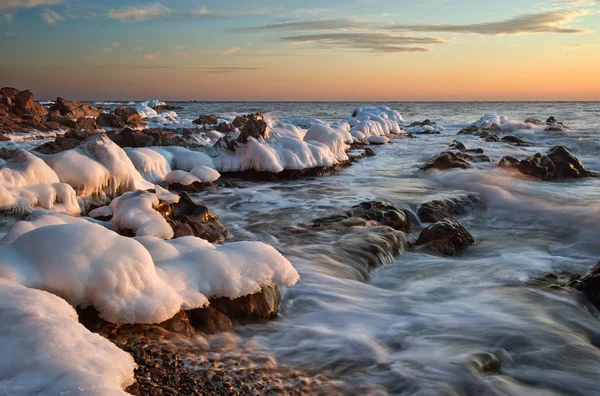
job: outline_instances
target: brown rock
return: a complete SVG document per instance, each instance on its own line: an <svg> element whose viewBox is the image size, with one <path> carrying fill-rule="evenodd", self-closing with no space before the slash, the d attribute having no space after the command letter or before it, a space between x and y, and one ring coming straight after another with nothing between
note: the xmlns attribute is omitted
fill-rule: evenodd
<svg viewBox="0 0 600 396"><path fill-rule="evenodd" d="M29 118L39 120L48 114L47 109L37 102L33 101L33 95L30 91L26 90L19 93L13 99L14 103L12 107L12 111L18 116L22 118Z"/></svg>
<svg viewBox="0 0 600 396"><path fill-rule="evenodd" d="M256 119L249 119L244 126L237 140L239 142L243 144L247 142L249 137L252 137L256 139L262 138L266 138L268 130L268 126L266 122L262 120Z"/></svg>
<svg viewBox="0 0 600 396"><path fill-rule="evenodd" d="M416 246L425 246L438 253L444 255L454 255L465 248L474 244L475 242L473 237L462 225L452 218L446 218L431 225L423 230L414 244Z"/></svg>
<svg viewBox="0 0 600 396"><path fill-rule="evenodd" d="M50 110L55 110L59 111L61 115L66 116L73 120L77 120L81 117L91 117L96 118L100 115L100 111L89 104L77 101L68 101L64 99L59 97L56 102Z"/></svg>
<svg viewBox="0 0 600 396"><path fill-rule="evenodd" d="M97 117L96 122L99 126L106 128L125 128L125 122L118 116L112 113L102 113Z"/></svg>
<svg viewBox="0 0 600 396"><path fill-rule="evenodd" d="M468 169L472 167L467 161L456 154L451 152L444 152L431 159L419 169L424 170L433 169L444 170L453 168Z"/></svg>
<svg viewBox="0 0 600 396"><path fill-rule="evenodd" d="M204 115L193 121L194 124L203 125L207 124L212 125L217 124L218 120L217 116L214 114L210 114L212 115Z"/></svg>
<svg viewBox="0 0 600 396"><path fill-rule="evenodd" d="M72 127L76 130L92 131L97 129L98 127L94 118L82 117L80 117L75 123L74 127Z"/></svg>
<svg viewBox="0 0 600 396"><path fill-rule="evenodd" d="M142 119L141 115L133 108L127 108L120 106L114 110L114 114L119 117L120 117L122 121L126 124L131 125L138 127L141 125Z"/></svg>

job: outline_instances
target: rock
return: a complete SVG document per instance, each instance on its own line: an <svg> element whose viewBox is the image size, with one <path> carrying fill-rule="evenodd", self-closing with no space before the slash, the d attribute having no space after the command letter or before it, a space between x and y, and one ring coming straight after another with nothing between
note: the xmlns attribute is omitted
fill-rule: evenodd
<svg viewBox="0 0 600 396"><path fill-rule="evenodd" d="M264 118L262 114L260 113L256 113L252 114L249 114L241 116L237 116L232 123L232 124L235 128L242 129L247 122L247 121L251 119L256 120L263 120Z"/></svg>
<svg viewBox="0 0 600 396"><path fill-rule="evenodd" d="M378 201L370 201L361 203L342 213L314 220L310 227L315 228L340 229L357 226L387 226L396 230L406 232L410 232L410 222L406 212L393 205Z"/></svg>
<svg viewBox="0 0 600 396"><path fill-rule="evenodd" d="M213 125L217 124L218 120L217 116L214 114L210 114L212 115L204 115L193 121L191 121L195 124L202 125Z"/></svg>
<svg viewBox="0 0 600 396"><path fill-rule="evenodd" d="M494 135L502 133L502 129L498 126L494 124L489 128L483 128L471 125L460 130L456 135L463 135L467 134L474 135L478 136L482 138L486 138L491 135Z"/></svg>
<svg viewBox="0 0 600 396"><path fill-rule="evenodd" d="M465 196L435 200L421 204L418 208L417 215L422 222L432 223L443 220L445 218L464 215L480 209L485 209L485 205L478 195L471 194Z"/></svg>
<svg viewBox="0 0 600 396"><path fill-rule="evenodd" d="M91 117L96 118L100 115L100 111L89 104L77 101L68 101L64 99L59 97L56 101L50 110L57 110L61 115L66 116L73 120L77 120L81 117Z"/></svg>
<svg viewBox="0 0 600 396"><path fill-rule="evenodd" d="M528 118L523 122L537 125L541 125L542 123L542 121L538 119L532 118Z"/></svg>
<svg viewBox="0 0 600 396"><path fill-rule="evenodd" d="M266 139L268 132L268 126L266 122L262 120L254 119L249 119L244 126L237 140L239 142L243 144L247 143L249 137L252 137L256 139Z"/></svg>
<svg viewBox="0 0 600 396"><path fill-rule="evenodd" d="M489 134L485 139L486 142L500 142L500 138L495 134Z"/></svg>
<svg viewBox="0 0 600 396"><path fill-rule="evenodd" d="M57 123L63 126L70 128L74 126L75 125L75 121L69 117L61 115L59 111L57 110L50 110L46 118L46 121Z"/></svg>
<svg viewBox="0 0 600 396"><path fill-rule="evenodd" d="M139 131L127 128L120 132L116 132L108 133L108 137L116 144L121 148L128 147L137 148L154 146L155 140L153 136L147 134L143 131Z"/></svg>
<svg viewBox="0 0 600 396"><path fill-rule="evenodd" d="M211 306L205 307L207 308L196 309L188 311L188 315L190 319L190 322L196 331L207 334L216 334L226 332L233 332L233 325L231 319L225 314L215 309Z"/></svg>
<svg viewBox="0 0 600 396"><path fill-rule="evenodd" d="M98 127L94 118L82 117L80 117L75 123L73 127L76 130L92 131L97 129Z"/></svg>
<svg viewBox="0 0 600 396"><path fill-rule="evenodd" d="M97 117L96 121L99 126L106 128L121 128L125 127L125 124L121 118L113 113L102 113Z"/></svg>
<svg viewBox="0 0 600 396"><path fill-rule="evenodd" d="M127 108L120 106L114 110L114 114L122 120L125 124L130 125L137 127L141 125L142 121L142 117L135 109L131 108Z"/></svg>
<svg viewBox="0 0 600 396"><path fill-rule="evenodd" d="M530 146L530 144L517 137L510 135L502 137L501 141L504 142L513 143L517 145L517 146L521 146L525 147Z"/></svg>
<svg viewBox="0 0 600 396"><path fill-rule="evenodd" d="M509 169L516 169L520 161L515 157L513 156L507 155L502 158L499 162L498 166L502 168Z"/></svg>
<svg viewBox="0 0 600 396"><path fill-rule="evenodd" d="M409 125L409 127L419 127L436 125L436 123L434 122L432 122L428 119L425 120L421 122L414 122Z"/></svg>
<svg viewBox="0 0 600 396"><path fill-rule="evenodd" d="M63 151L72 149L80 145L84 139L70 138L58 136L53 142L48 142L42 145L35 148L34 151L44 154L55 154Z"/></svg>
<svg viewBox="0 0 600 396"><path fill-rule="evenodd" d="M428 135L437 134L441 134L441 132L436 130L422 130L424 131L414 132L418 135Z"/></svg>
<svg viewBox="0 0 600 396"><path fill-rule="evenodd" d="M12 112L21 118L25 118L34 119L39 121L43 117L48 114L48 110L39 103L33 100L33 94L27 90L17 93L12 100L14 103L12 107Z"/></svg>
<svg viewBox="0 0 600 396"><path fill-rule="evenodd" d="M216 129L219 132L224 133L228 133L234 131L235 129L233 125L225 122L223 122L219 124Z"/></svg>
<svg viewBox="0 0 600 396"><path fill-rule="evenodd" d="M178 203L174 204L162 203L158 210L170 223L175 233L175 237L192 236L199 237L213 243L218 243L223 242L230 237L230 233L220 221L216 214L205 206L195 203L187 192L181 192L179 195L180 199Z"/></svg>
<svg viewBox="0 0 600 396"><path fill-rule="evenodd" d="M551 159L554 164L555 170L554 179L564 179L588 177L592 174L584 167L580 160L576 157L564 146L556 146L551 148L547 155Z"/></svg>
<svg viewBox="0 0 600 396"><path fill-rule="evenodd" d="M555 117L552 116L547 119L545 123L547 126L544 131L557 131L561 132L569 129L568 127L563 124L563 123L556 120Z"/></svg>
<svg viewBox="0 0 600 396"><path fill-rule="evenodd" d="M423 246L443 255L455 255L460 251L474 244L475 242L472 236L462 225L452 218L446 218L437 222L422 230L414 246Z"/></svg>
<svg viewBox="0 0 600 396"><path fill-rule="evenodd" d="M157 105L151 108L154 110L157 111L165 110L170 111L182 110L184 108L182 107L165 104L163 105Z"/></svg>
<svg viewBox="0 0 600 396"><path fill-rule="evenodd" d="M572 287L581 292L600 310L600 260L594 267L582 275L575 275L570 278L568 282L568 286Z"/></svg>
<svg viewBox="0 0 600 396"><path fill-rule="evenodd" d="M463 152L464 153L455 153L456 156L461 159L467 161L476 163L481 162L493 162L491 158L488 156L484 154L471 155ZM472 151L479 152L483 152L483 149L475 149Z"/></svg>
<svg viewBox="0 0 600 396"><path fill-rule="evenodd" d="M554 169L554 164L550 158L539 153L534 155L520 161L516 168L521 172L526 175L531 176L543 180L552 180L554 177L555 167Z"/></svg>
<svg viewBox="0 0 600 396"><path fill-rule="evenodd" d="M455 140L449 145L449 147L454 148L458 150L466 150L466 147L462 142Z"/></svg>
<svg viewBox="0 0 600 396"><path fill-rule="evenodd" d="M451 152L444 152L431 159L419 169L424 170L432 169L445 170L453 168L468 169L472 167L467 161L460 157L456 154Z"/></svg>

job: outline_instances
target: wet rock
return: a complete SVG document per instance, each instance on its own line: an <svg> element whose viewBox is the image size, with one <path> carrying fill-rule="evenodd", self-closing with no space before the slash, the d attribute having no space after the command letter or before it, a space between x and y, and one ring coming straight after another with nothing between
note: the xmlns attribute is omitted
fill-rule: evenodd
<svg viewBox="0 0 600 396"><path fill-rule="evenodd" d="M353 207L348 211L338 214L314 220L311 227L315 227L331 229L340 229L357 226L369 226L378 225L387 226L399 231L410 232L410 222L406 212L393 205L378 201L370 201L361 203Z"/></svg>
<svg viewBox="0 0 600 396"><path fill-rule="evenodd" d="M40 103L33 101L33 95L30 91L26 90L16 94L12 99L13 103L11 110L19 117L24 118L39 120L48 114L48 111Z"/></svg>
<svg viewBox="0 0 600 396"><path fill-rule="evenodd" d="M467 161L475 163L484 162L493 162L491 158L491 157L488 156L484 154L480 154L472 155L466 153L466 152L463 152L459 153L455 153L456 156L461 159ZM483 149L475 149L472 151L479 152L483 152Z"/></svg>
<svg viewBox="0 0 600 396"><path fill-rule="evenodd" d="M421 204L418 208L417 215L422 222L432 223L443 220L445 218L464 215L480 209L485 209L485 205L478 195L471 194L465 196L435 200Z"/></svg>
<svg viewBox="0 0 600 396"><path fill-rule="evenodd" d="M496 135L502 133L502 129L495 124L488 128L483 128L471 125L460 130L456 135L474 135L478 136L482 138L486 138L492 135Z"/></svg>
<svg viewBox="0 0 600 396"><path fill-rule="evenodd" d="M513 156L507 155L502 158L499 162L498 166L502 168L509 169L515 169L517 168L520 161L515 157Z"/></svg>
<svg viewBox="0 0 600 396"><path fill-rule="evenodd" d="M237 116L232 123L232 125L236 128L241 129L244 127L248 120L252 119L255 120L263 120L264 118L262 114L260 113L257 113L253 114L249 114L241 116Z"/></svg>
<svg viewBox="0 0 600 396"><path fill-rule="evenodd" d="M175 237L192 236L199 237L213 243L223 242L231 235L220 221L216 214L205 206L195 203L187 192L181 192L179 195L180 199L178 203L174 204L170 204L163 202L160 206L156 208L167 220L171 225L175 233Z"/></svg>
<svg viewBox="0 0 600 396"><path fill-rule="evenodd" d="M445 170L453 168L468 169L472 167L467 161L456 154L451 152L444 152L431 159L419 169L424 170L432 169Z"/></svg>
<svg viewBox="0 0 600 396"><path fill-rule="evenodd" d="M121 118L113 113L102 113L97 117L96 121L99 126L106 128L121 128L125 127L125 124Z"/></svg>
<svg viewBox="0 0 600 396"><path fill-rule="evenodd" d="M544 155L538 153L520 161L516 168L521 172L526 175L531 176L543 180L552 180L554 176L555 169L554 164L550 158Z"/></svg>
<svg viewBox="0 0 600 396"><path fill-rule="evenodd" d="M210 114L212 115L205 115L201 116L192 122L195 124L202 125L213 125L217 124L218 120L217 116L214 114Z"/></svg>
<svg viewBox="0 0 600 396"><path fill-rule="evenodd" d="M555 117L552 116L547 119L545 123L548 126L544 129L547 131L557 131L561 132L569 129L568 127L563 124L563 123L556 120Z"/></svg>
<svg viewBox="0 0 600 396"><path fill-rule="evenodd" d="M77 101L68 101L60 97L59 97L51 108L51 110L55 110L59 112L62 116L66 116L75 121L81 117L91 117L95 119L100 115L100 111L89 104Z"/></svg>
<svg viewBox="0 0 600 396"><path fill-rule="evenodd" d="M582 275L574 275L568 280L567 285L574 288L582 293L600 310L600 260L594 267Z"/></svg>
<svg viewBox="0 0 600 396"><path fill-rule="evenodd" d="M504 142L513 143L519 146L526 147L531 145L527 142L517 137L510 135L509 135L507 136L502 137L501 141Z"/></svg>
<svg viewBox="0 0 600 396"><path fill-rule="evenodd" d="M162 105L157 105L151 108L156 111L172 111L181 110L184 108L180 106L176 106L165 104L160 104Z"/></svg>
<svg viewBox="0 0 600 396"><path fill-rule="evenodd" d="M154 137L144 131L139 131L127 128L119 132L114 132L108 133L108 137L116 144L121 148L128 147L136 148L143 147L147 147L154 146L155 141Z"/></svg>
<svg viewBox="0 0 600 396"><path fill-rule="evenodd" d="M489 134L485 139L486 142L500 142L500 138L495 134Z"/></svg>
<svg viewBox="0 0 600 396"><path fill-rule="evenodd" d="M419 122L414 122L409 125L409 127L418 127L429 126L438 125L434 122L430 122L432 121L428 119L423 120L425 121Z"/></svg>
<svg viewBox="0 0 600 396"><path fill-rule="evenodd" d="M226 332L233 332L233 325L231 319L225 314L217 310L211 306L205 307L207 308L196 309L188 311L191 323L195 330L201 333L210 334L216 334Z"/></svg>
<svg viewBox="0 0 600 396"><path fill-rule="evenodd" d="M80 117L75 123L73 127L75 130L79 131L83 130L84 131L91 131L95 130L99 127L98 126L95 119L93 118L84 117Z"/></svg>
<svg viewBox="0 0 600 396"><path fill-rule="evenodd" d="M244 126L237 140L240 143L244 144L248 142L248 138L252 137L256 139L266 139L268 131L268 127L267 123L263 120L257 119L249 119Z"/></svg>
<svg viewBox="0 0 600 396"><path fill-rule="evenodd" d="M455 140L449 145L449 147L454 148L458 150L466 150L466 147L462 142Z"/></svg>
<svg viewBox="0 0 600 396"><path fill-rule="evenodd" d="M114 111L114 115L120 118L125 124L137 127L141 126L142 119L141 115L133 108L126 108L122 106L118 106Z"/></svg>
<svg viewBox="0 0 600 396"><path fill-rule="evenodd" d="M231 124L224 122L223 122L219 124L218 125L216 129L216 130L221 133L226 133L233 132L235 129L235 127Z"/></svg>
<svg viewBox="0 0 600 396"><path fill-rule="evenodd" d="M446 218L437 222L422 230L414 246L423 246L440 254L445 255L454 255L475 243L474 239L470 233L462 225L452 218Z"/></svg>
<svg viewBox="0 0 600 396"><path fill-rule="evenodd" d="M83 141L83 139L74 138L70 138L58 136L53 142L48 142L35 148L34 151L44 154L54 154L59 153L63 151L72 149L80 145Z"/></svg>
<svg viewBox="0 0 600 396"><path fill-rule="evenodd" d="M523 122L528 123L535 125L541 125L542 123L542 121L538 119L532 118L528 118Z"/></svg>
<svg viewBox="0 0 600 396"><path fill-rule="evenodd" d="M564 179L588 177L592 174L584 167L580 160L576 157L564 146L556 146L551 148L547 155L550 160L554 163L555 170L554 179Z"/></svg>

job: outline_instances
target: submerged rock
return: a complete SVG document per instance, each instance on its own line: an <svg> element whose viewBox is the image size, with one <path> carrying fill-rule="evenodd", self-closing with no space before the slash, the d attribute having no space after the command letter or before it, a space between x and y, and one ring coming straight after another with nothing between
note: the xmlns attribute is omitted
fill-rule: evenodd
<svg viewBox="0 0 600 396"><path fill-rule="evenodd" d="M576 289L583 293L599 310L600 308L600 260L594 267L582 275L573 275L568 281L567 285Z"/></svg>
<svg viewBox="0 0 600 396"><path fill-rule="evenodd" d="M316 227L332 229L342 229L357 226L369 226L376 225L387 226L399 231L410 232L410 222L406 212L393 205L384 202L372 201L370 202L364 202L351 208L350 210L340 214L314 220L311 227Z"/></svg>
<svg viewBox="0 0 600 396"><path fill-rule="evenodd" d="M531 144L517 137L510 135L502 137L501 141L504 142L513 143L517 145L517 146L524 147L530 146Z"/></svg>
<svg viewBox="0 0 600 396"><path fill-rule="evenodd" d="M152 109L156 111L160 111L164 110L171 111L181 110L184 108L180 106L176 106L165 104L158 104L160 105L153 106Z"/></svg>
<svg viewBox="0 0 600 396"><path fill-rule="evenodd" d="M449 198L427 202L420 205L417 211L417 215L421 221L431 223L443 220L444 218L464 215L479 209L485 209L485 205L478 195L472 194L460 197Z"/></svg>
<svg viewBox="0 0 600 396"><path fill-rule="evenodd" d="M516 169L520 161L515 157L513 156L509 155L505 156L499 161L498 166L502 168L509 169Z"/></svg>
<svg viewBox="0 0 600 396"><path fill-rule="evenodd" d="M472 125L464 128L459 131L456 135L474 135L478 136L482 138L486 138L492 135L496 135L502 133L502 129L495 124L488 128L484 128Z"/></svg>
<svg viewBox="0 0 600 396"><path fill-rule="evenodd" d="M429 161L420 168L421 170L436 169L441 170L445 170L454 168L467 169L471 168L471 166L466 160L462 158L458 155L452 152L444 152L429 160Z"/></svg>
<svg viewBox="0 0 600 396"><path fill-rule="evenodd" d="M467 231L465 227L452 218L446 218L437 222L422 230L414 246L423 246L443 255L454 255L475 243L474 239L471 234Z"/></svg>

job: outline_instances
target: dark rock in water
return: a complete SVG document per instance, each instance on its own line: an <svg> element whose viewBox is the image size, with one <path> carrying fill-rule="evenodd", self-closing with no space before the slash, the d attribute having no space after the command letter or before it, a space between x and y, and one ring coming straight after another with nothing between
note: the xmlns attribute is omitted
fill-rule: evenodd
<svg viewBox="0 0 600 396"><path fill-rule="evenodd" d="M345 167L351 165L351 160L345 162L339 163L328 167L324 166L296 170L292 169L285 169L279 173L275 173L264 171L249 170L241 172L221 172L221 178L236 178L251 181L269 181L296 180L311 177L321 177L336 172ZM230 146L239 144L236 140L230 141Z"/></svg>
<svg viewBox="0 0 600 396"><path fill-rule="evenodd" d="M485 152L483 148L478 148L474 149L463 149L463 151L467 153L480 154L485 154Z"/></svg>
<svg viewBox="0 0 600 396"><path fill-rule="evenodd" d="M507 155L502 158L499 162L498 166L502 168L511 169L516 169L520 161L515 157L513 156Z"/></svg>
<svg viewBox="0 0 600 396"><path fill-rule="evenodd" d="M437 134L441 134L441 132L440 131L432 130L422 130L424 131L414 132L418 135L428 135Z"/></svg>
<svg viewBox="0 0 600 396"><path fill-rule="evenodd" d="M539 153L534 155L520 161L516 168L523 174L544 180L552 180L555 171L554 164L550 158Z"/></svg>
<svg viewBox="0 0 600 396"><path fill-rule="evenodd" d="M223 133L227 133L231 132L235 130L235 127L231 124L224 122L223 122L219 124L216 129L217 131Z"/></svg>
<svg viewBox="0 0 600 396"><path fill-rule="evenodd" d="M199 237L213 243L223 242L231 235L220 221L216 214L205 206L195 203L187 192L183 192L179 194L180 199L178 203L174 204L162 203L157 209L170 223L175 233L175 237L190 236L194 236Z"/></svg>
<svg viewBox="0 0 600 396"><path fill-rule="evenodd" d="M249 119L244 126L238 138L237 137L237 141L243 144L247 143L250 136L256 139L265 138L267 133L268 127L267 123L263 120Z"/></svg>
<svg viewBox="0 0 600 396"><path fill-rule="evenodd" d="M257 293L234 299L223 297L210 299L210 306L215 310L224 314L233 321L241 323L252 323L268 321L276 318L278 314L278 309L281 296L278 286L263 286L261 291Z"/></svg>
<svg viewBox="0 0 600 396"><path fill-rule="evenodd" d="M455 140L449 145L449 147L454 148L458 150L466 150L466 147L462 142Z"/></svg>
<svg viewBox="0 0 600 396"><path fill-rule="evenodd" d="M480 209L485 209L485 205L478 195L471 194L464 196L431 201L420 205L417 211L417 215L422 222L431 223L443 220L444 218L464 215Z"/></svg>
<svg viewBox="0 0 600 396"><path fill-rule="evenodd" d="M35 151L44 154L54 154L59 153L63 151L72 149L80 145L83 141L83 139L72 138L62 137L58 136L53 142L48 142L40 146L36 147L33 151Z"/></svg>
<svg viewBox="0 0 600 396"><path fill-rule="evenodd" d="M162 105L157 105L151 108L156 111L161 111L165 110L170 111L182 110L184 108L180 106L176 106L165 104L160 104Z"/></svg>
<svg viewBox="0 0 600 396"><path fill-rule="evenodd" d="M552 180L579 178L594 176L594 173L586 169L578 158L573 155L568 149L563 146L555 146L545 155L538 153L519 162L517 168L523 174L547 181Z"/></svg>
<svg viewBox="0 0 600 396"><path fill-rule="evenodd" d="M570 278L567 285L576 289L583 293L599 310L600 308L600 260L594 267L582 275L575 275Z"/></svg>
<svg viewBox="0 0 600 396"><path fill-rule="evenodd" d="M399 231L410 232L410 222L406 213L395 206L382 202L373 202L364 202L351 208L350 210L340 214L314 220L311 226L332 229L341 229L358 225L368 226L368 221L378 225L387 226Z"/></svg>
<svg viewBox="0 0 600 396"><path fill-rule="evenodd" d="M433 169L444 170L453 168L468 169L472 167L467 161L460 157L456 154L451 152L443 152L430 160L419 169L424 170Z"/></svg>
<svg viewBox="0 0 600 396"><path fill-rule="evenodd" d="M466 134L478 136L482 138L486 138L491 135L496 135L502 133L502 129L495 124L488 128L483 128L471 125L460 130L456 135L466 135Z"/></svg>
<svg viewBox="0 0 600 396"><path fill-rule="evenodd" d="M112 113L102 113L97 117L96 121L99 126L106 128L121 128L125 127L125 124L121 118L116 115Z"/></svg>
<svg viewBox="0 0 600 396"><path fill-rule="evenodd" d="M556 120L555 117L552 116L547 119L545 123L547 126L545 130L548 131L557 131L561 132L570 129L562 123Z"/></svg>
<svg viewBox="0 0 600 396"><path fill-rule="evenodd" d="M495 134L489 134L485 139L486 142L500 142L500 138Z"/></svg>
<svg viewBox="0 0 600 396"><path fill-rule="evenodd" d="M565 179L586 177L590 176L590 172L584 167L580 160L576 157L564 146L555 146L548 152L547 156L554 162L555 172L554 179Z"/></svg>
<svg viewBox="0 0 600 396"><path fill-rule="evenodd" d="M263 120L264 118L262 114L260 113L257 113L253 114L249 114L241 116L237 116L232 123L232 125L236 128L241 129L244 127L248 120L252 119L255 120Z"/></svg>
<svg viewBox="0 0 600 396"><path fill-rule="evenodd" d="M416 138L418 137L412 134L413 133L409 133L405 135L407 138Z"/></svg>
<svg viewBox="0 0 600 396"><path fill-rule="evenodd" d="M541 125L542 123L542 121L538 119L532 118L528 118L523 122L537 125Z"/></svg>
<svg viewBox="0 0 600 396"><path fill-rule="evenodd" d="M437 123L432 121L428 119L423 120L425 121L419 122L414 122L409 125L409 127L417 127L430 126L437 125Z"/></svg>
<svg viewBox="0 0 600 396"><path fill-rule="evenodd" d="M504 142L513 143L517 145L517 146L521 146L526 147L531 145L527 142L517 137L510 135L509 135L507 136L502 137L501 141Z"/></svg>
<svg viewBox="0 0 600 396"><path fill-rule="evenodd" d="M213 125L217 124L218 120L217 116L214 114L210 114L212 115L204 115L193 121L191 121L195 124L202 125L208 124L209 125Z"/></svg>
<svg viewBox="0 0 600 396"><path fill-rule="evenodd" d="M233 324L229 316L209 305L208 307L187 311L187 313L193 326L198 332L206 334L216 334L226 332L233 332Z"/></svg>
<svg viewBox="0 0 600 396"><path fill-rule="evenodd" d="M456 156L461 159L467 161L475 163L484 162L493 162L491 158L485 154L471 155L464 152L460 152L462 153L455 153ZM481 151L483 151L482 148Z"/></svg>
<svg viewBox="0 0 600 396"><path fill-rule="evenodd" d="M108 133L108 137L121 148L128 147L136 148L143 147L147 147L154 146L154 138L148 134L147 134L142 131L135 130L127 128L120 132Z"/></svg>
<svg viewBox="0 0 600 396"><path fill-rule="evenodd" d="M357 155L352 153L353 152L348 152L347 154L350 162L353 163L357 162L367 157L371 157L376 156L376 152L372 149L368 147L365 147L360 154Z"/></svg>
<svg viewBox="0 0 600 396"><path fill-rule="evenodd" d="M422 230L414 246L424 246L443 255L454 255L475 243L474 239L470 233L462 225L452 218L446 218L437 222Z"/></svg>

